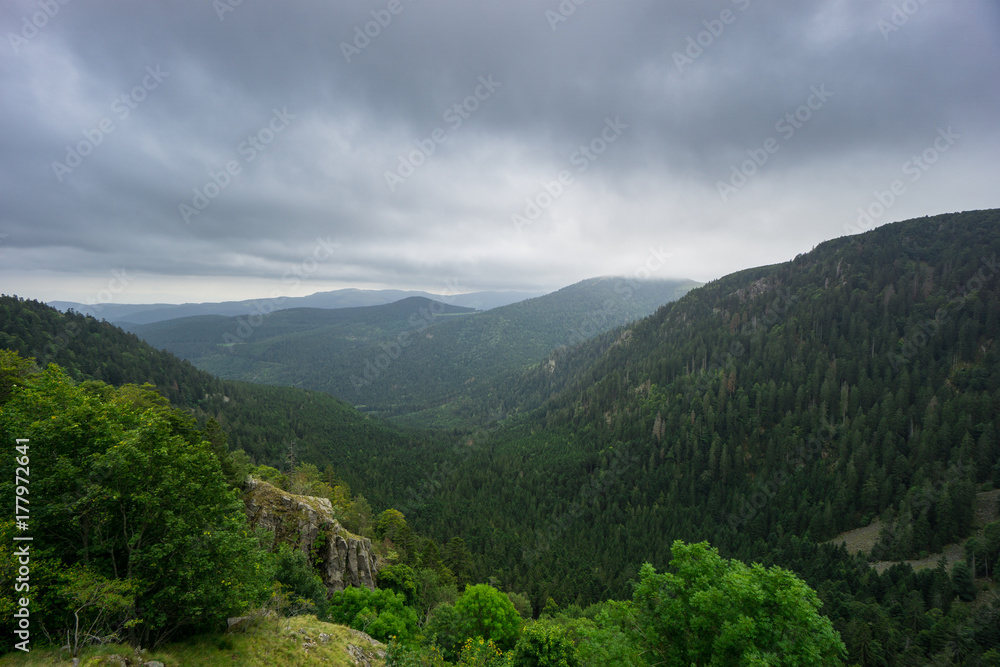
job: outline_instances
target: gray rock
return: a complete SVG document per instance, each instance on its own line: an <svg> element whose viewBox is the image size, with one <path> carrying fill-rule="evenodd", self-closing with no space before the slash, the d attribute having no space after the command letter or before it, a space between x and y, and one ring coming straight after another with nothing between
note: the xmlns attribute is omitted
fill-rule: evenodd
<svg viewBox="0 0 1000 667"><path fill-rule="evenodd" d="M386 652L384 649L379 649L365 648L353 645L347 645L345 650L359 667L372 667L380 661L385 660Z"/></svg>
<svg viewBox="0 0 1000 667"><path fill-rule="evenodd" d="M311 557L314 551L321 564L319 573L329 592L341 591L348 586L374 588L378 565L369 539L354 535L343 528L333 516L333 509L329 499L291 494L260 480L248 479L245 500L249 523L254 527L262 526L272 531L277 541L293 545Z"/></svg>
<svg viewBox="0 0 1000 667"><path fill-rule="evenodd" d="M251 616L239 616L237 617L228 617L227 621L228 625L228 628L232 628L234 626L238 626L247 623L251 620Z"/></svg>

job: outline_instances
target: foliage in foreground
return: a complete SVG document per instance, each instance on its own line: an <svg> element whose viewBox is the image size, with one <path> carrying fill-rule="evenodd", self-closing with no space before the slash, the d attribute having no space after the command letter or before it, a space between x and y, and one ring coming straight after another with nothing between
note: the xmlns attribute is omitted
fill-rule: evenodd
<svg viewBox="0 0 1000 667"><path fill-rule="evenodd" d="M76 385L55 365L36 373L13 353L0 352L0 439L11 443L16 438L29 439L30 526L33 572L31 591L34 627L76 645L85 640L127 639L138 645L152 646L174 635L213 629L267 595L272 577L266 555L247 526L242 502L223 477L220 462L189 416L172 408L152 387L128 385L118 388L92 381ZM0 459L0 496L12 498L16 463L13 456ZM15 559L9 556L11 524L3 525L2 565L6 582ZM3 607L4 621L8 623L10 610Z"/></svg>
<svg viewBox="0 0 1000 667"><path fill-rule="evenodd" d="M265 619L245 630L199 635L176 642L169 642L141 654L129 645L112 644L101 647L89 647L81 652L81 667L108 667L124 664L111 656L120 656L131 661L130 665L141 664L156 660L168 667L275 667L352 667L356 664L345 649L351 645L363 650L373 665L381 665L378 655L384 647L372 646L345 627L323 622L310 614L287 618L276 617ZM36 647L28 655L18 652L0 659L4 667L48 667L54 665L69 665L66 652L54 648Z"/></svg>
<svg viewBox="0 0 1000 667"><path fill-rule="evenodd" d="M604 603L593 617L544 619L521 626L507 597L489 585L469 586L456 604L439 606L426 629L434 645L406 646L394 641L389 646L388 665L443 665L449 660L458 664L560 667L630 665L781 665L816 666L842 664L847 650L829 619L819 614L820 602L815 592L788 570L724 559L706 543L692 544L675 541L669 572L657 573L649 563L643 566L631 601Z"/></svg>
<svg viewBox="0 0 1000 667"><path fill-rule="evenodd" d="M839 664L845 655L845 647L829 620L819 613L820 602L815 592L790 571L777 567L766 568L758 564L748 566L740 561L724 559L706 543L688 545L676 540L672 548L671 571L658 574L651 565L645 563L631 604L622 606L622 619L626 629L653 664L678 665L782 664L819 665Z"/></svg>

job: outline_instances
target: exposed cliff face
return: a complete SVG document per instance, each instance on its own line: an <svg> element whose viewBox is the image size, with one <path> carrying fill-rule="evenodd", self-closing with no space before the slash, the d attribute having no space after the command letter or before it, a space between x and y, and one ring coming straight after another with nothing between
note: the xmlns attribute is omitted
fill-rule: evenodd
<svg viewBox="0 0 1000 667"><path fill-rule="evenodd" d="M247 490L244 497L249 521L252 527L263 526L274 532L277 541L294 545L320 564L319 573L329 592L341 591L347 586L375 588L375 577L378 567L376 558L372 551L370 540L351 534L334 519L330 501L325 498L295 495L284 491L268 483L251 477L247 483Z"/></svg>

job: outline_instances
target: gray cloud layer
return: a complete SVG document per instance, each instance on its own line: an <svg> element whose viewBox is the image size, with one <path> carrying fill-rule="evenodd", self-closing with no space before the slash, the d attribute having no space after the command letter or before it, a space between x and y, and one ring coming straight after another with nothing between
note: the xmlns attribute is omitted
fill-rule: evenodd
<svg viewBox="0 0 1000 667"><path fill-rule="evenodd" d="M653 253L673 253L657 276L710 279L740 268L780 261L859 226L859 207L873 214L860 227L921 215L997 206L996 156L1000 147L1000 9L990 0L819 1L815 2L604 0L373 0L365 2L99 2L39 0L5 3L0 50L0 278L2 291L46 299L86 300L107 289L113 270L125 269L130 280L116 282L115 301L194 301L305 293L337 287L400 287L434 291L555 288L592 275L633 273Z"/></svg>

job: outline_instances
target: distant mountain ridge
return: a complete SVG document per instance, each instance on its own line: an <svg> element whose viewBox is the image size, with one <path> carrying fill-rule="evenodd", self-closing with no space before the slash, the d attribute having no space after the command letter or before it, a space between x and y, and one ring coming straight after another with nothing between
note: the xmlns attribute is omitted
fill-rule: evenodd
<svg viewBox="0 0 1000 667"><path fill-rule="evenodd" d="M236 316L267 313L294 308L313 308L332 309L384 305L412 297L419 297L443 302L451 305L479 310L487 310L541 295L545 292L498 291L486 291L449 295L441 295L409 290L364 290L351 288L317 293L301 297L285 297L250 299L237 301L173 304L158 303L154 304L88 304L66 301L50 301L48 305L62 312L70 310L114 323L144 324L200 315Z"/></svg>
<svg viewBox="0 0 1000 667"><path fill-rule="evenodd" d="M216 315L189 316L141 325L123 324L123 328L135 333L154 346L166 349L188 360L195 360L225 352L232 357L234 345L248 345L288 336L301 340L308 331L323 336L325 347L330 339L335 339L350 351L372 342L393 337L410 326L409 322L419 320L429 324L437 317L467 315L478 312L471 308L450 305L423 297L411 296L389 304L339 308L290 308L263 314L255 313L231 317ZM310 347L308 354L319 353Z"/></svg>
<svg viewBox="0 0 1000 667"><path fill-rule="evenodd" d="M266 316L225 318L218 316L180 319L142 325L125 325L152 345L169 350L219 377L322 390L377 413L396 416L435 409L495 385L506 373L517 373L543 360L556 348L576 345L607 330L647 316L666 303L677 299L699 283L685 280L641 281L607 277L587 280L549 294L481 312L420 297L412 297L389 305L331 310L299 309L277 311Z"/></svg>

